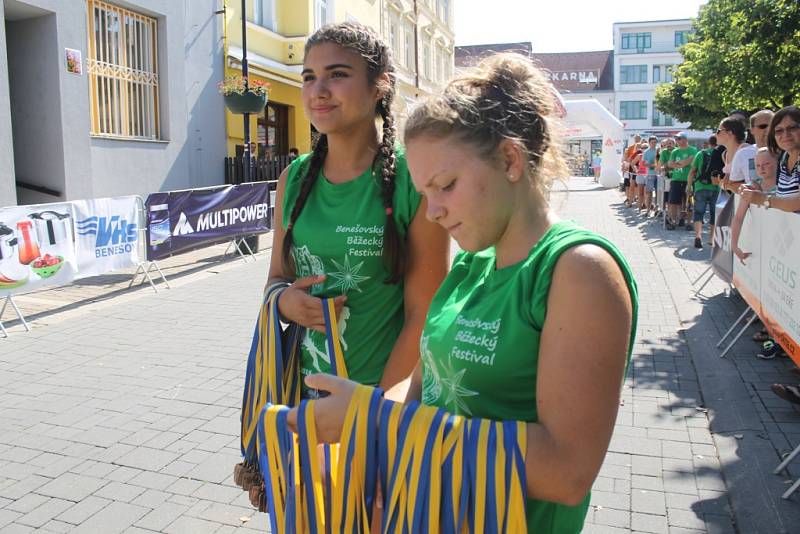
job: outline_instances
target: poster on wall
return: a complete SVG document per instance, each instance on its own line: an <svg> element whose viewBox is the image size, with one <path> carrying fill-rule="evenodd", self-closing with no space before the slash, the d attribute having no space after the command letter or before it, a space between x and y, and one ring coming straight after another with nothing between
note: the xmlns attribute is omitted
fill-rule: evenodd
<svg viewBox="0 0 800 534"><path fill-rule="evenodd" d="M66 68L67 72L80 75L82 74L82 54L80 50L73 49L69 48L65 48Z"/></svg>
<svg viewBox="0 0 800 534"><path fill-rule="evenodd" d="M762 317L771 334L787 352L795 362L800 364L800 247L797 242L800 238L800 221L797 215L771 209L764 211L764 215L761 235L763 254L761 264L762 278L761 283Z"/></svg>
<svg viewBox="0 0 800 534"><path fill-rule="evenodd" d="M267 182L252 182L238 185L150 194L146 201L147 233L147 259L151 261L232 239L238 236L252 235L269 231L269 190Z"/></svg>
<svg viewBox="0 0 800 534"><path fill-rule="evenodd" d="M139 263L138 245L139 241L139 223L137 198L133 196L125 197L73 201L75 212L75 231L78 271L77 279L135 266Z"/></svg>
<svg viewBox="0 0 800 534"><path fill-rule="evenodd" d="M0 208L0 298L11 294L28 292L44 286L53 286L67 284L74 279L77 267L73 227L74 214L71 203L55 203L43 205L34 205Z"/></svg>

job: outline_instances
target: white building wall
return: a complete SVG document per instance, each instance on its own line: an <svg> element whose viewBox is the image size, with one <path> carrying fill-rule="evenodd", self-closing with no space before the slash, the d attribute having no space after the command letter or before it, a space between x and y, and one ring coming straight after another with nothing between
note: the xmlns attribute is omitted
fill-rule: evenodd
<svg viewBox="0 0 800 534"><path fill-rule="evenodd" d="M651 132L671 132L688 129L689 123L681 123L674 119L670 125L662 119L654 122L654 103L656 87L667 80L664 66L676 65L682 63L682 57L675 45L675 31L691 31L691 20L681 20L646 22L615 23L613 27L614 37L614 83L615 95L614 114L624 123L626 136L631 136L636 133ZM623 49L623 34L650 34L650 48L634 48ZM623 83L623 66L646 66L646 74L641 83ZM645 112L642 119L629 118L622 113L623 102L633 102L642 101L646 102ZM654 81L654 66L660 66L660 81Z"/></svg>

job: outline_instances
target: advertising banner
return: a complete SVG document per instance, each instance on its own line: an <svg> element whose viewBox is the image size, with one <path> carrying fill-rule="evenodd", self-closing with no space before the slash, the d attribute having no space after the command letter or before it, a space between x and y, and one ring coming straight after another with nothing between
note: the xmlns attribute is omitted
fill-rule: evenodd
<svg viewBox="0 0 800 534"><path fill-rule="evenodd" d="M750 204L743 222L738 241L738 246L741 251L752 254L743 261L734 256L733 265L733 282L749 306L761 316L761 266L763 258L761 243L762 237L763 219L765 210L759 206ZM742 197L735 195L735 205L737 208Z"/></svg>
<svg viewBox="0 0 800 534"><path fill-rule="evenodd" d="M269 232L269 189L266 181L203 189L157 193L149 194L146 203L147 229L147 260L157 260L241 236Z"/></svg>
<svg viewBox="0 0 800 534"><path fill-rule="evenodd" d="M12 294L28 292L47 285L51 286L67 284L74 279L77 268L75 244L73 234L74 211L71 203L50 203L52 204L20 206L0 208L0 298Z"/></svg>
<svg viewBox="0 0 800 534"><path fill-rule="evenodd" d="M134 266L139 262L138 245L139 228L137 198L133 196L125 197L73 201L75 213L75 227L78 269L77 278L83 278Z"/></svg>
<svg viewBox="0 0 800 534"><path fill-rule="evenodd" d="M723 280L728 283L732 282L733 276L733 261L731 224L734 216L734 197L721 192L719 196L716 208L716 225L714 228L714 245L712 251L712 267L715 274Z"/></svg>
<svg viewBox="0 0 800 534"><path fill-rule="evenodd" d="M773 209L763 211L764 216L761 228L762 249L761 270L761 283L762 319L772 335L787 352L796 363L800 364L800 248L798 241L800 237L800 216Z"/></svg>

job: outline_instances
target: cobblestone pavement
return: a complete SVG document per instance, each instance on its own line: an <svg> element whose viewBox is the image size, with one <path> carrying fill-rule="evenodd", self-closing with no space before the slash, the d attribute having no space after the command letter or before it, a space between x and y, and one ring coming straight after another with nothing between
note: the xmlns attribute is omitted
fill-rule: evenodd
<svg viewBox="0 0 800 534"><path fill-rule="evenodd" d="M117 289L76 291L73 298L36 312L33 332L25 333L15 326L9 339L0 339L0 532L197 533L267 530L266 515L254 513L243 492L232 485L231 471L238 458L238 420L244 361L267 269L265 253L254 263L233 262L194 269L185 258L181 272L190 272L169 290L128 292ZM720 361L712 345L743 308L740 302L722 295L723 286L712 280L699 300L692 297L690 282L705 269L687 235L663 231L620 207L619 193L594 188L590 179L572 179L569 194L554 196L561 213L615 240L631 263L641 290L640 329L611 448L595 485L586 533L793 532L795 502L780 501L785 478L769 474L782 452L800 440L800 414L770 398L768 383L787 377L787 361L755 362L749 342L742 341L728 358ZM27 297L50 302L42 292Z"/></svg>

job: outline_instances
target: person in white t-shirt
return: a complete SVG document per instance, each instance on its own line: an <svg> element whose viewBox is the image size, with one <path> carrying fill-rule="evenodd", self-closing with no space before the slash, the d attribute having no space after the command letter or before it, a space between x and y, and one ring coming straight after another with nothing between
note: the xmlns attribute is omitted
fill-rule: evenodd
<svg viewBox="0 0 800 534"><path fill-rule="evenodd" d="M717 134L718 143L726 147L725 164L726 179L720 184L723 189L734 190L742 183L751 183L755 176L755 164L756 146L745 143L746 135L746 124L737 118L728 117L721 122ZM736 185L729 185L734 181Z"/></svg>

